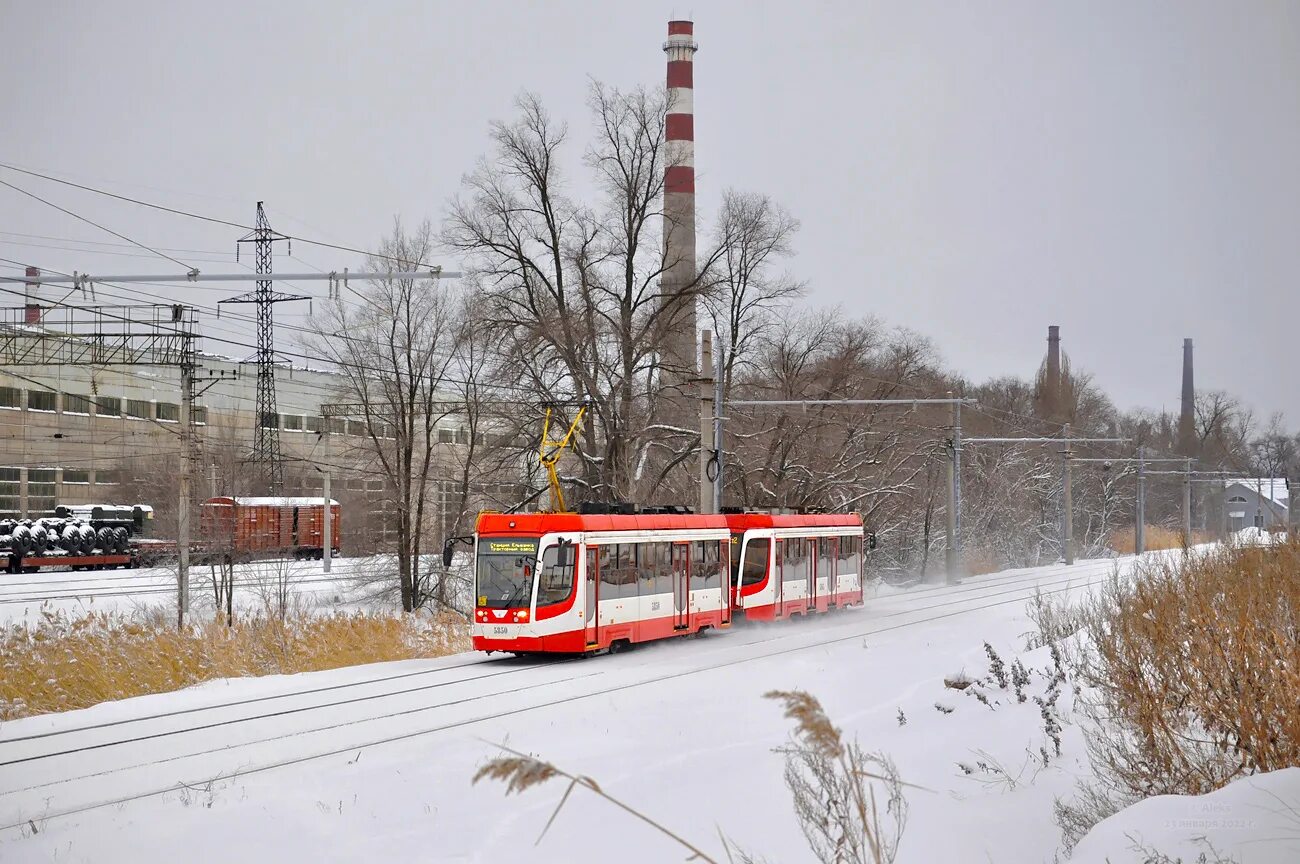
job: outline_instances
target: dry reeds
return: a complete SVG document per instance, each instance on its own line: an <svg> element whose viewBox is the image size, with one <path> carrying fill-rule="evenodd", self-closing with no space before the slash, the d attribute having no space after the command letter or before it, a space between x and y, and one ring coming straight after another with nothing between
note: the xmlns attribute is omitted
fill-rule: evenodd
<svg viewBox="0 0 1300 864"><path fill-rule="evenodd" d="M361 613L257 618L228 627L219 621L198 624L179 631L160 617L98 613L75 618L45 610L35 622L15 623L0 631L0 720L87 707L105 701L176 690L210 679L316 671L366 663L438 656L469 648L463 620Z"/></svg>
<svg viewBox="0 0 1300 864"><path fill-rule="evenodd" d="M803 691L772 691L764 695L784 704L786 717L796 722L791 744L778 750L786 756L785 779L802 830L815 859L824 864L886 864L893 861L906 823L907 809L902 782L892 761L881 754L865 752L856 741L846 741L826 715L818 699ZM877 798L877 782L884 802Z"/></svg>
<svg viewBox="0 0 1300 864"><path fill-rule="evenodd" d="M1141 562L1134 580L1117 580L1078 611L1088 635L1075 660L1077 677L1088 695L1080 704L1099 734L1089 735L1089 753L1101 786L1082 790L1079 800L1090 811L1104 816L1109 808L1155 794L1204 794L1238 777L1300 764L1300 553L1300 541L1271 546L1223 548L1189 556L1163 556ZM1065 805L1057 812L1070 840L1088 822Z"/></svg>
<svg viewBox="0 0 1300 864"><path fill-rule="evenodd" d="M1146 551L1183 548L1183 533L1156 525L1146 525L1144 543ZM1133 554L1136 550L1136 532L1134 527L1115 529L1108 536L1107 545L1118 554ZM1193 542L1199 542L1194 533Z"/></svg>

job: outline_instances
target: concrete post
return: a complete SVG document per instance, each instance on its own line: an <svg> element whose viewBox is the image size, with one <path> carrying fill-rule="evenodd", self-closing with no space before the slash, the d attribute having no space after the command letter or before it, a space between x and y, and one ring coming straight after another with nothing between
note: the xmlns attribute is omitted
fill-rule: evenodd
<svg viewBox="0 0 1300 864"><path fill-rule="evenodd" d="M1192 533L1191 508L1191 460L1187 459L1185 463L1183 486L1183 544L1184 552L1191 547Z"/></svg>
<svg viewBox="0 0 1300 864"><path fill-rule="evenodd" d="M725 357L721 342L716 348L716 361L714 374L713 421L714 438L713 443L715 458L715 475L712 482L713 498L713 512L718 513L722 512L724 483L723 432L723 417Z"/></svg>
<svg viewBox="0 0 1300 864"><path fill-rule="evenodd" d="M715 397L714 390L714 368L711 331L700 330L701 349L700 370L700 440L698 464L698 513L713 513L714 494L709 476L709 462L715 445L714 440L713 405Z"/></svg>
<svg viewBox="0 0 1300 864"><path fill-rule="evenodd" d="M192 429L191 422L192 412L194 367L187 357L182 359L180 371L181 376L180 425L181 462L179 482L177 535L178 555L177 588L177 619L178 629L183 628L189 607L190 519L192 459Z"/></svg>
<svg viewBox="0 0 1300 864"><path fill-rule="evenodd" d="M324 505L323 528L322 532L323 546L322 558L323 564L323 573L331 573L332 547L332 511L331 488L331 472L325 471L323 479L323 489Z"/></svg>
<svg viewBox="0 0 1300 864"><path fill-rule="evenodd" d="M1145 552L1145 473L1144 448L1140 446L1137 449L1137 487L1135 533L1135 554L1140 555Z"/></svg>
<svg viewBox="0 0 1300 864"><path fill-rule="evenodd" d="M1074 562L1073 535L1072 483L1072 458L1071 445L1067 442L1063 451L1063 497L1062 530L1064 563L1071 566ZM1066 423L1063 428L1064 436L1067 440L1070 436L1070 424Z"/></svg>
<svg viewBox="0 0 1300 864"><path fill-rule="evenodd" d="M950 441L950 450L947 468L948 489L945 534L946 548L945 559L947 583L956 582L958 565L957 556L957 509L958 505L957 492L957 419L954 412L954 424ZM950 390L946 397L954 398Z"/></svg>

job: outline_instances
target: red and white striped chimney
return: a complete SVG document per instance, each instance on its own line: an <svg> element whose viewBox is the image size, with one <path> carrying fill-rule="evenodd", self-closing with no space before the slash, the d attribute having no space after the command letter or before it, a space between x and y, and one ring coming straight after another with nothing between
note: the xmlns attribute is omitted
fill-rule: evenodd
<svg viewBox="0 0 1300 864"><path fill-rule="evenodd" d="M39 279L41 272L37 267L27 266L25 273L25 277L30 280L25 285L25 324L38 324L41 319L41 308L39 304Z"/></svg>
<svg viewBox="0 0 1300 864"><path fill-rule="evenodd" d="M668 40L662 45L667 57L668 102L666 124L664 215L664 241L665 269L661 289L667 298L680 291L692 289L696 280L696 258L693 101L693 57L697 49L693 36L693 21L677 20L668 22ZM666 365L682 370L695 370L696 321L695 304L692 300L673 318L670 343L666 347Z"/></svg>

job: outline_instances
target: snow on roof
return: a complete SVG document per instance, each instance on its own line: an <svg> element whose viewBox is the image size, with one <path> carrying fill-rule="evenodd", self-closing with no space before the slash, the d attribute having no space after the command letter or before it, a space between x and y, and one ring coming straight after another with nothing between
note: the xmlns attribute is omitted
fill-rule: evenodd
<svg viewBox="0 0 1300 864"><path fill-rule="evenodd" d="M1225 488L1237 485L1242 486L1261 495L1274 503L1283 507L1288 507L1290 500L1288 485L1286 478L1231 478L1224 481Z"/></svg>
<svg viewBox="0 0 1300 864"><path fill-rule="evenodd" d="M324 496L309 497L262 496L264 497L242 497L234 498L235 503L244 506L298 507L320 505ZM208 503L225 503L226 499L214 499ZM338 505L338 501L331 499L331 505Z"/></svg>

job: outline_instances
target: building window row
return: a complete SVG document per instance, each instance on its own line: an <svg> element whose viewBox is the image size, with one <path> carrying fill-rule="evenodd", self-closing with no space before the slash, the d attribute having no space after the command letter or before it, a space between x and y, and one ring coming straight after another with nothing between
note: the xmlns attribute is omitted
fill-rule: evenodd
<svg viewBox="0 0 1300 864"><path fill-rule="evenodd" d="M110 396L90 396L83 394L61 393L51 390L27 390L11 387L0 387L0 408L21 410L24 406L28 411L54 413L61 411L66 414L107 417L126 417L132 419L155 420L166 422L179 422L180 406L176 403L147 400L126 399ZM207 422L207 409L202 406L194 406L194 423L202 425Z"/></svg>

